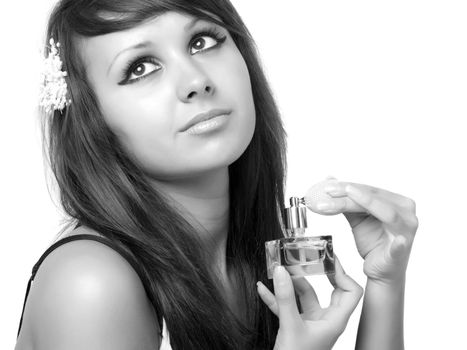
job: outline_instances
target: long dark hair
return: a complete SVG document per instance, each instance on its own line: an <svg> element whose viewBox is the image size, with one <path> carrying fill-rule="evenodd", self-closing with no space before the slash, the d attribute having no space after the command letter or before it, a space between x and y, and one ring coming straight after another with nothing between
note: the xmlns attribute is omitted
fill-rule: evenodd
<svg viewBox="0 0 467 350"><path fill-rule="evenodd" d="M286 167L286 137L279 112L261 66L253 39L232 4L227 0L62 0L53 9L47 27L47 40L52 37L61 44L60 51L63 67L67 72L68 91L73 102L61 112L56 110L52 116L43 116L42 125L44 153L59 187L60 201L64 211L70 217L69 224L77 223L88 226L128 250L143 273L143 284L159 318L165 318L173 349L269 349L273 347L279 321L258 298L255 283L259 279L272 288L271 282L266 277L264 241L283 237L282 216ZM226 251L228 268L234 272L247 305L247 324L241 323L229 309L219 287L219 281L208 264L206 254L206 242L202 242L196 231L170 203L165 196L150 184L144 172L127 153L104 121L97 99L86 78L86 67L80 59L76 38L80 36L89 37L129 29L166 11L176 11L211 21L227 28L243 57L249 70L256 113L256 127L250 144L240 158L229 166L230 213L228 238Z"/></svg>

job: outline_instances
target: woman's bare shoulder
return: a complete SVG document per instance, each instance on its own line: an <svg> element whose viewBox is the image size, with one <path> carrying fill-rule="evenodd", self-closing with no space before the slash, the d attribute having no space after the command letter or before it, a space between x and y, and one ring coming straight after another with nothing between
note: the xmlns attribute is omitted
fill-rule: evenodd
<svg viewBox="0 0 467 350"><path fill-rule="evenodd" d="M25 322L29 322L34 350L51 349L126 349L130 348L153 349L158 347L158 323L152 306L147 297L139 276L128 262L116 251L104 244L91 240L75 240L62 245L51 252L40 265L32 285L27 304L28 316L25 312ZM70 236L83 233L101 235L85 227L80 227L65 236Z"/></svg>

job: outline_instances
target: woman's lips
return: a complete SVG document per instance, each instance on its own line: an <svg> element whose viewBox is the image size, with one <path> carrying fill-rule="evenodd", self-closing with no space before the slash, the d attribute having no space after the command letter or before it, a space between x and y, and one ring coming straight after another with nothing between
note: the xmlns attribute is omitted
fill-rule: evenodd
<svg viewBox="0 0 467 350"><path fill-rule="evenodd" d="M207 133L212 132L221 128L228 122L228 116L227 114L223 114L197 123L186 130L186 133L193 135L198 135Z"/></svg>
<svg viewBox="0 0 467 350"><path fill-rule="evenodd" d="M200 113L196 115L186 124L181 128L180 132L184 132L186 131L198 123L223 115L227 115L231 113L231 110L225 109L213 109L206 112Z"/></svg>

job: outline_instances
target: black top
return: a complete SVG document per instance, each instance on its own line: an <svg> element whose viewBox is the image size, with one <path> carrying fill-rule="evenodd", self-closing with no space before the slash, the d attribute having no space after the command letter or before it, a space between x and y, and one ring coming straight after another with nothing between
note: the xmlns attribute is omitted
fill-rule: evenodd
<svg viewBox="0 0 467 350"><path fill-rule="evenodd" d="M25 297L20 321L18 330L17 337L19 336L23 319L24 311L31 284L34 279L38 269L40 265L47 256L49 254L56 248L62 245L71 241L83 239L88 239L97 241L105 244L116 251L127 260L138 274L146 290L145 279L141 277L143 276L140 267L134 263L128 252L111 240L106 238L89 234L77 234L72 236L66 237L56 242L49 247L42 255L39 259L37 263L33 266L32 273L28 283ZM158 316L160 327L162 324L162 318ZM160 334L162 334L162 330L160 328Z"/></svg>

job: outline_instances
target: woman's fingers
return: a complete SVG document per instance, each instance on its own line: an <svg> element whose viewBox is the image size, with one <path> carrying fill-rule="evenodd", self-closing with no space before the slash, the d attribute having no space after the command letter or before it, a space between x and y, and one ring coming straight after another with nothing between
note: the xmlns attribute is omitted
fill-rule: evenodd
<svg viewBox="0 0 467 350"><path fill-rule="evenodd" d="M335 275L328 275L328 277L335 288L339 288L340 289L347 292L358 293L363 291L361 286L356 282L348 275L345 272L337 256L334 253L335 267Z"/></svg>
<svg viewBox="0 0 467 350"><path fill-rule="evenodd" d="M261 299L275 315L279 317L280 327L285 331L294 331L301 324L302 319L299 313L295 297L295 291L299 294L303 312L312 312L321 308L316 293L311 285L303 277L292 280L289 274L283 266L277 266L274 271L273 277L274 289L274 294L265 286L260 282L257 283L258 293ZM354 281L350 276L346 275L337 257L338 256L334 256L335 262L335 275L326 275L334 288L331 298L331 302L326 318L338 321L345 325L356 307L363 294L363 288Z"/></svg>
<svg viewBox="0 0 467 350"><path fill-rule="evenodd" d="M352 200L382 222L385 223L396 224L400 217L396 209L397 207L393 205L393 203L375 196L370 191L366 190L362 187L358 188L354 185L347 185L345 189L348 196Z"/></svg>
<svg viewBox="0 0 467 350"><path fill-rule="evenodd" d="M312 312L316 310L320 310L321 308L317 295L314 289L307 280L303 277L297 277L292 279L295 290L299 296L302 310L303 313Z"/></svg>
<svg viewBox="0 0 467 350"><path fill-rule="evenodd" d="M348 182L348 183L343 182L339 185L345 195L351 198L357 204L362 207L368 212L374 214L377 218L381 210L378 210L378 206L391 206L393 209L389 216L389 220L384 220L384 216L381 217L381 221L391 223L397 222L400 219L410 226L415 226L418 224L416 216L416 204L414 200L396 193L367 185ZM375 200L376 205L373 205L373 200ZM387 208L383 208L384 211Z"/></svg>
<svg viewBox="0 0 467 350"><path fill-rule="evenodd" d="M348 319L356 307L364 292L363 288L349 276L344 271L337 256L334 256L335 260L335 275L328 275L329 280L335 289L331 297L331 306L336 306L339 310L344 312L345 319Z"/></svg>
<svg viewBox="0 0 467 350"><path fill-rule="evenodd" d="M416 207L415 201L409 198L390 191L368 185L350 182L338 181L334 178L327 178L326 180L312 186L308 191L305 197L306 204L311 210L324 215L335 215L341 213L362 213L371 214L382 222L395 226L404 225L410 228L417 227L418 223L417 219L415 215Z"/></svg>
<svg viewBox="0 0 467 350"><path fill-rule="evenodd" d="M324 186L324 191L328 194L333 197L343 197L347 196L346 186L350 185L354 187L359 188L373 194L375 196L383 197L397 205L397 206L411 210L415 212L416 208L416 204L413 200L409 198L394 192L389 191L384 189L364 184L349 182L339 181L334 178L327 178L326 184Z"/></svg>
<svg viewBox="0 0 467 350"><path fill-rule="evenodd" d="M257 290L259 295L262 300L275 315L278 316L281 327L285 329L293 329L297 323L301 321L301 319L296 302L294 287L289 273L281 266L277 266L274 270L273 277L274 289L275 295L260 281L257 282Z"/></svg>
<svg viewBox="0 0 467 350"><path fill-rule="evenodd" d="M274 294L270 292L268 288L260 281L258 281L257 284L257 290L259 295L262 300L268 307L276 316L279 316L278 307Z"/></svg>
<svg viewBox="0 0 467 350"><path fill-rule="evenodd" d="M280 327L286 330L295 330L298 325L302 322L297 306L295 297L295 293L291 278L289 274L283 266L277 266L274 270L273 274L274 292L278 308Z"/></svg>
<svg viewBox="0 0 467 350"><path fill-rule="evenodd" d="M300 303L302 308L302 312L312 312L321 309L318 298L314 289L306 280L304 277L298 277L292 279L292 283L295 291L300 298ZM279 317L279 311L278 306L275 295L261 282L259 280L257 283L257 290L259 295L262 300L275 315Z"/></svg>
<svg viewBox="0 0 467 350"><path fill-rule="evenodd" d="M296 304L295 293L291 278L290 276L283 266L277 266L274 270L273 276L274 290L275 294L271 293L263 283L259 282L257 283L258 291L260 297L273 313L279 317L280 327L286 331L287 330L294 331L302 321Z"/></svg>

